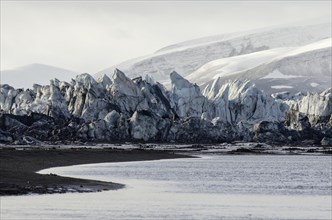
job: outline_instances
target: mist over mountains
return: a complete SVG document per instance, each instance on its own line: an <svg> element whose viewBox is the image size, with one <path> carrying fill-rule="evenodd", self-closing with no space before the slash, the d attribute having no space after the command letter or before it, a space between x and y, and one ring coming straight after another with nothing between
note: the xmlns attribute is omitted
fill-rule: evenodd
<svg viewBox="0 0 332 220"><path fill-rule="evenodd" d="M68 81L75 77L79 73L61 68L43 64L35 63L14 69L6 70L1 71L1 80L0 84L8 84L16 88L31 88L34 84L38 84L42 85L49 84L50 80L54 78L65 81Z"/></svg>

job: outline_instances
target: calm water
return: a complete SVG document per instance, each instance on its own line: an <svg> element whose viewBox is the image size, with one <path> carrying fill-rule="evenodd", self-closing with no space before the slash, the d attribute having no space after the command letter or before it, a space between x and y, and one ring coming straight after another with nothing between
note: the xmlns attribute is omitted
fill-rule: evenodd
<svg viewBox="0 0 332 220"><path fill-rule="evenodd" d="M55 195L36 195L1 198L1 219L127 219L249 219L331 219L332 161L332 157L328 156L262 156L236 155L232 156L211 156L194 159L180 159L142 162L110 163L85 165L55 168L44 170L43 173L56 173L61 175L112 181L126 184L126 188L116 191L110 191L98 193L74 193Z"/></svg>

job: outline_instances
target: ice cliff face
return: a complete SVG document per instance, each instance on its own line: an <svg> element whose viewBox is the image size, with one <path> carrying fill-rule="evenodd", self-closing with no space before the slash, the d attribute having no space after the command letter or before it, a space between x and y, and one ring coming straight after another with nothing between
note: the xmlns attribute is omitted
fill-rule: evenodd
<svg viewBox="0 0 332 220"><path fill-rule="evenodd" d="M177 73L173 71L170 76L171 80L172 88L171 98L175 105L175 110L180 118L186 117L200 117L204 113L209 113L208 104L206 97L201 94L200 89L197 85L192 84Z"/></svg>
<svg viewBox="0 0 332 220"><path fill-rule="evenodd" d="M88 74L79 75L69 83L52 80L48 86L34 85L32 89L25 90L15 89L8 85L1 85L0 98L0 142L13 143L34 143L40 141L138 141L184 142L216 142L241 140L285 143L307 139L318 143L324 138L326 144L332 136L331 127L332 102L331 89L319 94L300 94L295 97L282 95L270 96L258 89L250 81L231 81L224 84L219 77L201 93L199 86L191 83L174 71L170 75L172 86L171 91L167 91L164 86L148 77L144 80L140 77L130 80L121 70L116 69L110 78L106 75L96 80Z"/></svg>
<svg viewBox="0 0 332 220"><path fill-rule="evenodd" d="M212 86L207 86L203 93L209 99L213 107L213 115L223 122L235 123L244 122L244 123L264 120L269 121L283 121L288 108L288 106L283 103L278 102L271 97L265 94L260 90L259 90L249 81L234 81L223 84L220 78L217 78L212 84Z"/></svg>
<svg viewBox="0 0 332 220"><path fill-rule="evenodd" d="M317 93L298 94L298 96L285 102L289 105L290 109L288 113L288 117L289 125L291 129L304 130L309 126L314 126L319 127L323 129L332 125L332 92L331 88L326 90L319 94Z"/></svg>
<svg viewBox="0 0 332 220"><path fill-rule="evenodd" d="M300 112L306 115L313 116L329 117L331 116L332 108L332 90L331 88L326 90L319 94L317 93L308 93L299 100L297 101L290 101L290 105L292 110Z"/></svg>

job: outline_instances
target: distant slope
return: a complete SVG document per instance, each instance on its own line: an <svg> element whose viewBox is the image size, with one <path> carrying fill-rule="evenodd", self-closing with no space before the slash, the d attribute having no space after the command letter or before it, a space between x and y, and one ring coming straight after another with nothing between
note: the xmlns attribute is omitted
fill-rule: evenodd
<svg viewBox="0 0 332 220"><path fill-rule="evenodd" d="M162 49L153 54L127 61L118 65L113 66L99 72L95 76L96 78L104 74L108 74L112 72L117 68L125 72L131 78L143 75L150 74L156 81L165 82L169 81L169 74L175 70L183 76L186 76L197 70L202 66L207 63L214 60L242 55L260 51L269 50L276 48L280 48L297 47L313 43L331 37L331 23L317 25L289 27L282 28L266 29L255 32L248 32L203 38L180 43Z"/></svg>
<svg viewBox="0 0 332 220"><path fill-rule="evenodd" d="M289 47L267 50L239 56L214 60L204 65L196 71L186 77L190 81L204 87L219 77L223 81L241 79L248 79L254 82L260 88L264 90L268 93L280 92L285 90L293 92L301 92L312 91L319 92L331 86L332 81L331 62L331 43L332 39L328 38L314 43L299 47Z"/></svg>
<svg viewBox="0 0 332 220"><path fill-rule="evenodd" d="M243 55L219 59L209 62L201 67L196 71L186 77L186 79L199 85L199 86L203 86L207 83L219 77L230 77L242 72L247 71L258 66L272 61L283 54L295 49L292 47L287 47L285 48L281 48L266 50L261 51Z"/></svg>
<svg viewBox="0 0 332 220"><path fill-rule="evenodd" d="M73 78L78 74L72 71L56 67L48 65L40 64L35 63L35 64L28 65L24 66L14 69L1 71L1 80L0 84L8 84L16 88L31 88L33 84L40 84L42 85L49 84L50 80L54 78L65 81L69 81Z"/></svg>

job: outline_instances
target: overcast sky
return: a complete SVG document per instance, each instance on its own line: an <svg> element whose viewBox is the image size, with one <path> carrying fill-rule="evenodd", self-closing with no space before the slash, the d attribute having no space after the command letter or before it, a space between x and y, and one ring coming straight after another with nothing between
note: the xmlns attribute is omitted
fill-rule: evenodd
<svg viewBox="0 0 332 220"><path fill-rule="evenodd" d="M233 2L219 1L208 2L190 1L177 2L173 1L146 2L129 1L125 2L107 1L15 1L1 1L1 70L9 69L33 63L39 63L51 65L75 71L93 73L126 60L151 53L167 45L196 38L207 36L284 24L329 21L331 17L331 1L284 1L280 2L252 1L237 1Z"/></svg>

